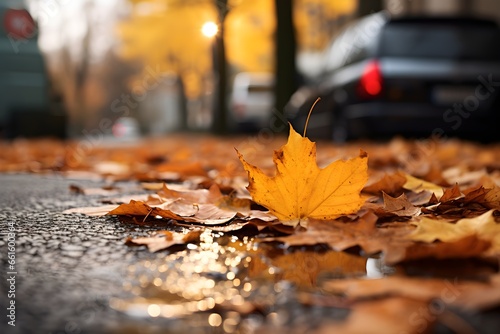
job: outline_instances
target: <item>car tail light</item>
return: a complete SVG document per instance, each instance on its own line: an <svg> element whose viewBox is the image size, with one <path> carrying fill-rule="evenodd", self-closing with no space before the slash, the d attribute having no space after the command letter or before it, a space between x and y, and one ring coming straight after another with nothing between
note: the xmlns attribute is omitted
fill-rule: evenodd
<svg viewBox="0 0 500 334"><path fill-rule="evenodd" d="M373 98L378 96L381 94L383 86L383 80L381 71L379 63L377 61L369 62L365 68L359 83L358 89L358 93L360 97L367 98Z"/></svg>
<svg viewBox="0 0 500 334"><path fill-rule="evenodd" d="M28 39L34 36L36 30L36 26L34 21L28 11L20 9L8 9L4 14L3 22L4 28L8 36L17 39Z"/></svg>

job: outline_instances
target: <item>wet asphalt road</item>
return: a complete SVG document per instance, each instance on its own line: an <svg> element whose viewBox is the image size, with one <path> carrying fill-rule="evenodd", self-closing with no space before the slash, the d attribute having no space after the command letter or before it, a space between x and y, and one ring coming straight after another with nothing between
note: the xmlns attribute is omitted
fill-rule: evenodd
<svg viewBox="0 0 500 334"><path fill-rule="evenodd" d="M60 334L103 333L131 333L214 334L223 333L223 329L210 327L207 322L208 313L197 313L175 319L145 317L143 312L135 316L115 310L110 305L111 299L130 300L135 296L124 285L136 282L138 278L127 275L128 266L149 261L162 261L167 252L152 255L143 247L129 247L123 243L127 237L145 236L162 227L140 226L119 221L116 217L91 217L80 214L63 214L63 210L79 207L101 205L99 196L78 195L70 192L70 184L88 188L103 186L102 182L93 181L69 180L57 175L30 175L0 174L0 261L1 265L0 280L0 333L47 333ZM287 301L281 303L288 309L289 319L306 323L316 318L315 323L326 316L323 309L315 309L312 314ZM10 282L6 280L11 277L8 260L8 235L10 225L15 229L15 297L9 298ZM11 300L15 300L15 327L9 325L8 309ZM335 316L345 316L346 311L334 311ZM258 322L264 318L258 315ZM333 312L327 311L329 318Z"/></svg>
<svg viewBox="0 0 500 334"><path fill-rule="evenodd" d="M132 296L122 287L126 280L128 266L146 260L154 260L158 255L148 253L143 247L129 247L124 245L124 239L129 236L147 235L156 228L133 225L121 222L115 217L89 217L78 214L61 214L66 209L78 207L100 205L99 196L85 196L71 193L69 187L73 183L83 187L96 187L103 184L98 181L69 180L57 175L38 175L0 174L0 261L2 265L0 275L0 333L66 333L70 334L91 333L185 333L188 327L190 334L203 333L221 333L213 328L190 326L197 321L196 316L177 320L133 317L110 308L109 298L127 299ZM474 324L480 333L498 333L500 326L500 318L497 310L487 314L468 317L469 323ZM290 315L291 321L315 322L314 318L332 317L315 308L309 313L298 310L288 302L284 306L300 313ZM13 227L15 235L15 264L9 269L8 256L9 227ZM15 327L8 325L12 319L7 318L11 301L15 301ZM437 329L436 333L450 333L443 327ZM8 281L14 275L15 280Z"/></svg>
<svg viewBox="0 0 500 334"><path fill-rule="evenodd" d="M88 217L76 214L71 215L61 214L65 209L99 204L96 197L71 194L68 185L99 186L99 182L67 180L59 176L17 175L0 175L0 256L1 262L0 333L78 333L121 332L136 333L141 326L154 328L157 324L141 323L140 319L131 319L109 307L108 301L110 297L125 297L122 285L128 264L153 256L143 249L126 247L122 241L130 235L147 233L148 229L142 227L140 233L136 227L121 223L114 217ZM9 271L8 254L8 230L12 225L15 230L15 263ZM13 319L7 317L11 301L15 301L15 328L7 323ZM14 280L6 281L15 276L14 290L11 284Z"/></svg>

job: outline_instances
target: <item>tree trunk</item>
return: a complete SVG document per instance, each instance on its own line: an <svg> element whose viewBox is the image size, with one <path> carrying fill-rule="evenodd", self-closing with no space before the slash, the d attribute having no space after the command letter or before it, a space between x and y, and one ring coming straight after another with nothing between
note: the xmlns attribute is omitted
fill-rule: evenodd
<svg viewBox="0 0 500 334"><path fill-rule="evenodd" d="M293 22L293 0L285 1L275 0L276 22L277 22L275 38L275 44L276 48L275 55L275 104L276 112L284 114L284 107L297 87L298 75L296 69L295 56L296 58L296 47L295 32Z"/></svg>
<svg viewBox="0 0 500 334"><path fill-rule="evenodd" d="M212 131L217 134L223 134L227 133L227 118L228 114L227 109L227 64L225 51L224 34L224 24L226 15L228 10L227 5L227 0L218 0L216 3L219 14L219 31L214 40L215 45L214 66L217 77L217 91L216 93L213 114L212 127Z"/></svg>
<svg viewBox="0 0 500 334"><path fill-rule="evenodd" d="M74 112L76 121L76 127L73 128L72 136L81 136L83 130L87 127L90 122L89 117L89 113L87 109L87 104L85 98L85 92L84 90L86 82L88 78L89 70L89 60L91 49L90 42L92 39L92 27L91 16L92 4L90 1L86 1L84 7L85 12L82 13L87 25L87 29L82 41L82 47L81 60L75 64L75 74L74 95L75 99L74 104L75 108Z"/></svg>

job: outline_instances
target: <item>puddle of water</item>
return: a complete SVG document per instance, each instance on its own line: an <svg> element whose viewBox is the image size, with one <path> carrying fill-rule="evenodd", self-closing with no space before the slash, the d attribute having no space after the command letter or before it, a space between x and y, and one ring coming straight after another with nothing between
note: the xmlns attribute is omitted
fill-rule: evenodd
<svg viewBox="0 0 500 334"><path fill-rule="evenodd" d="M249 278L259 277L263 277L268 280L276 282L283 281L288 281L301 288L307 287L312 288L316 287L323 277L365 276L367 259L357 256L342 252L328 251L321 252L309 250L299 250L277 255L270 255L269 253L258 251L254 255L250 263L249 274Z"/></svg>
<svg viewBox="0 0 500 334"><path fill-rule="evenodd" d="M135 297L127 300L111 300L111 306L132 316L177 319L195 314L206 313L206 327L221 327L224 332L240 332L241 326L249 321L256 325L255 314L261 323L278 323L294 321L292 313L303 306L297 301L297 293L301 291L322 293L320 288L322 279L384 275L376 259L367 259L353 254L325 250L297 249L293 251L280 250L276 245L257 244L250 238L246 237L242 239L219 232L207 231L202 234L198 245L188 244L186 249L173 253L163 252L156 254L156 258L131 265L128 269L128 275L124 288Z"/></svg>

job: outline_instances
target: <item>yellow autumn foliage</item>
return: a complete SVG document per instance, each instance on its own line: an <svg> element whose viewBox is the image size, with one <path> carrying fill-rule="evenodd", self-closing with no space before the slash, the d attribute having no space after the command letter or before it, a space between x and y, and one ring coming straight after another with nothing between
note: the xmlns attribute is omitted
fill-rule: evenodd
<svg viewBox="0 0 500 334"><path fill-rule="evenodd" d="M248 174L249 180L248 189L254 201L270 210L284 224L294 226L300 225L307 226L307 219L311 218L324 220L337 218L341 215L355 213L365 201L360 195L360 193L368 179L367 168L367 156L364 151L358 157L344 161L340 160L333 162L325 168L319 168L316 161L316 145L307 138L300 135L290 126L290 132L287 144L274 153L273 160L276 166L276 175L269 177L258 168L246 162L242 155L238 153L240 160Z"/></svg>
<svg viewBox="0 0 500 334"><path fill-rule="evenodd" d="M202 94L203 80L212 72L213 40L202 35L201 28L205 22L218 20L218 10L214 0L129 0L131 7L130 17L120 23L117 29L118 36L123 41L119 52L123 58L131 60L142 60L145 70L143 75L151 75L151 71L147 72L146 67L153 68L155 73L175 73L183 78L187 95L194 98ZM229 0L224 28L228 63L241 71L269 72L274 69L274 49L275 13L273 0ZM355 10L357 1L353 0L330 1L326 0L295 0L294 16L299 49L320 50L326 46L331 36L331 30L327 26L336 18L351 13Z"/></svg>
<svg viewBox="0 0 500 334"><path fill-rule="evenodd" d="M348 16L353 15L357 7L357 1L353 0L337 0L333 1L325 0L295 0L294 5L294 20L296 28L297 40L298 45L301 50L314 51L322 50L328 46L335 28L334 23L340 16Z"/></svg>
<svg viewBox="0 0 500 334"><path fill-rule="evenodd" d="M186 1L182 2L171 0L156 0L134 1L129 0L132 4L131 16L117 27L117 32L123 41L120 53L123 58L131 60L141 59L146 67L153 68L155 73L175 73L181 76L186 84L186 94L190 97L196 97L201 93L203 76L210 72L212 68L211 46L212 41L201 34L201 28L206 21L217 21L217 11L212 0L199 0L195 2Z"/></svg>

